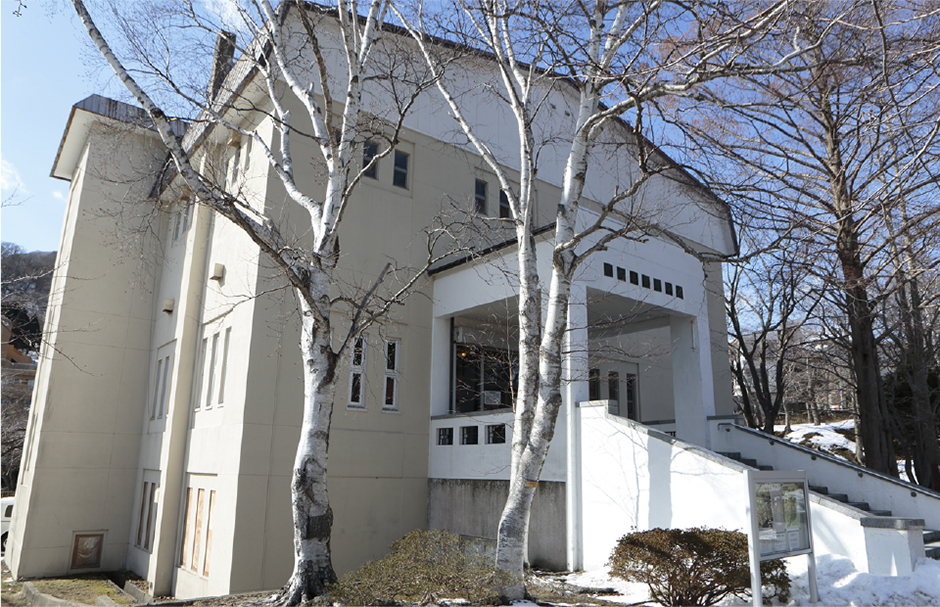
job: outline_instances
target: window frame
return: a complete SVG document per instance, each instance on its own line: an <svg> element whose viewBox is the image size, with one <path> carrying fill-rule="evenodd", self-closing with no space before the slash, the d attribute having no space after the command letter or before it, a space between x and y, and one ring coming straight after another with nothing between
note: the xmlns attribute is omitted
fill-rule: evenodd
<svg viewBox="0 0 940 607"><path fill-rule="evenodd" d="M366 140L363 144L362 167L362 176L368 178L378 180L379 178L378 168L379 162L374 162L370 168L365 168L379 155L379 144L371 140Z"/></svg>
<svg viewBox="0 0 940 607"><path fill-rule="evenodd" d="M347 408L359 410L367 409L364 401L365 389L365 382L367 355L368 345L367 346L368 339L366 335L361 335L354 340L350 355L350 370L348 388ZM358 375L359 379L359 402L353 401L353 392L354 378ZM355 362L357 349L360 356L360 360L358 366Z"/></svg>
<svg viewBox="0 0 940 607"><path fill-rule="evenodd" d="M407 190L410 190L409 184L410 170L410 154L398 149L394 149L393 156L392 186ZM401 158L403 161L403 166L398 162Z"/></svg>
<svg viewBox="0 0 940 607"><path fill-rule="evenodd" d="M474 201L474 210L476 214L483 216L487 216L488 198L488 183L485 179L475 178Z"/></svg>
<svg viewBox="0 0 940 607"><path fill-rule="evenodd" d="M382 409L388 411L395 411L399 410L399 403L398 399L400 376L401 340L396 338L385 338L384 375L382 405ZM391 397L392 403L388 404L389 398L389 382L391 381L392 392ZM389 359L390 348L394 350L394 354L391 358L392 362L390 366Z"/></svg>

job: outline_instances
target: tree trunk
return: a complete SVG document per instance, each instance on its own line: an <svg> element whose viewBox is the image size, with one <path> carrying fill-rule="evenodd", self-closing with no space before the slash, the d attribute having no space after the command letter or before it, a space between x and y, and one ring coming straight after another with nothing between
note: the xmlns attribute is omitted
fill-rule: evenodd
<svg viewBox="0 0 940 607"><path fill-rule="evenodd" d="M337 577L332 566L330 543L333 516L327 492L327 463L330 427L335 391L337 361L330 340L329 300L326 296L316 297L317 302L325 312L321 316L307 305L301 296L302 322L301 350L303 358L304 406L301 434L295 459L291 485L291 497L294 526L294 569L290 579L282 591L282 600L285 605L296 605L307 602L324 593L328 584L336 582ZM317 294L328 293L328 289L313 289L329 284L329 274L315 269L310 292Z"/></svg>

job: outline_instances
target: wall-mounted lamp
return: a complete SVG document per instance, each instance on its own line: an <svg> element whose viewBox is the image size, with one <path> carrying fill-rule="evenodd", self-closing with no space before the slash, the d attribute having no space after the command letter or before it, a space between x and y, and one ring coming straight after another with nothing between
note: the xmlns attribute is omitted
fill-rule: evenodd
<svg viewBox="0 0 940 607"><path fill-rule="evenodd" d="M209 276L210 280L220 281L223 279L225 271L225 265L220 263L215 263Z"/></svg>
<svg viewBox="0 0 940 607"><path fill-rule="evenodd" d="M165 299L163 307L163 311L169 314L173 312L175 305L175 299Z"/></svg>

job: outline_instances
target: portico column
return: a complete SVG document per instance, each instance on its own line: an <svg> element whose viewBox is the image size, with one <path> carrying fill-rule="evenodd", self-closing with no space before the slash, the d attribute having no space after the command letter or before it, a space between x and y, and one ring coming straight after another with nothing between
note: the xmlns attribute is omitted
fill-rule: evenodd
<svg viewBox="0 0 940 607"><path fill-rule="evenodd" d="M670 320L672 355L674 405L677 438L708 448L710 445L707 418L715 414L710 338L707 310L704 304L698 316L673 316Z"/></svg>
<svg viewBox="0 0 940 607"><path fill-rule="evenodd" d="M568 323L563 352L563 365L565 412L567 417L566 430L567 447L566 454L567 465L566 486L566 554L567 566L570 571L576 571L582 568L581 473L580 416L577 404L589 399L588 376L589 370L586 289L583 283L574 282L571 287L568 315Z"/></svg>

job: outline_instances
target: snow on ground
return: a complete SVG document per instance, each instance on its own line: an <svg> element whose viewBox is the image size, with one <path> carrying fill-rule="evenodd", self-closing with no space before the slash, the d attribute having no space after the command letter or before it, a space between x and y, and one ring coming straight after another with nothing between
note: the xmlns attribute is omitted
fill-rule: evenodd
<svg viewBox="0 0 940 607"><path fill-rule="evenodd" d="M833 448L843 448L855 453L855 443L836 431L836 429L854 431L854 423L853 419L824 423L819 425L807 424L791 424L791 432L784 437L788 440L798 444L809 442L829 453L835 455ZM781 425L774 428L778 432L782 432L786 427Z"/></svg>
<svg viewBox="0 0 940 607"><path fill-rule="evenodd" d="M842 606L865 607L888 606L910 607L919 606L940 606L940 561L925 559L919 560L913 575L900 577L873 575L856 571L849 559L824 555L817 558L817 583L820 606ZM610 578L607 568L596 571L566 575L565 581L571 584L594 588L612 588L623 594L601 596L605 600L630 604L644 603L650 601L648 589L644 584L630 583ZM787 566L791 579L791 600L787 605L800 606L810 605L806 557L800 556L786 559ZM733 597L724 601L720 605L749 605L750 601Z"/></svg>

